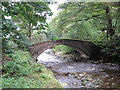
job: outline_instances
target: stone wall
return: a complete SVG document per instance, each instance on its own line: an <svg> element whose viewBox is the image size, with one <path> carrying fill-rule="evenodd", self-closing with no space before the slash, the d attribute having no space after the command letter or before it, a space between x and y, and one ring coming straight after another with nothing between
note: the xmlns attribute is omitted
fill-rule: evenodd
<svg viewBox="0 0 120 90"><path fill-rule="evenodd" d="M92 42L84 41L76 40L64 39L60 39L62 40L50 41L42 42L35 44L31 46L30 47L30 51L34 59L35 57L35 60L38 56L46 50L55 46L60 45L65 45L69 46L73 48L81 55L82 53L82 55L88 57L86 58L92 59L97 58L95 57L99 56L100 51L98 47L94 44Z"/></svg>

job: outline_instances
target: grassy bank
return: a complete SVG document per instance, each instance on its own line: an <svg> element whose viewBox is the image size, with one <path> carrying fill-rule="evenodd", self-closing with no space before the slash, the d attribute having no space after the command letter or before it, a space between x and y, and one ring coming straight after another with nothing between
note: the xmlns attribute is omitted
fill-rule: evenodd
<svg viewBox="0 0 120 90"><path fill-rule="evenodd" d="M14 53L6 55L3 56L3 61L2 74L3 72L2 77L2 88L60 88L62 87L55 78L52 72L46 69L46 67L40 64L37 64L31 57L29 53L30 52L24 51L20 51L20 50L18 51L14 51Z"/></svg>

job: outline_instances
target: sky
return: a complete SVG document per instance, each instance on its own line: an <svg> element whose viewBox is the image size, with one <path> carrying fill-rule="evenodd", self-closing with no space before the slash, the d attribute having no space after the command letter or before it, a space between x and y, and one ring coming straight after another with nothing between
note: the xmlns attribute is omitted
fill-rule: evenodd
<svg viewBox="0 0 120 90"><path fill-rule="evenodd" d="M59 10L57 10L57 9L59 5L64 3L68 1L66 0L55 0L58 2L54 4L50 4L49 6L51 10L53 13L53 15L49 17L48 17L47 21L48 23L58 14Z"/></svg>

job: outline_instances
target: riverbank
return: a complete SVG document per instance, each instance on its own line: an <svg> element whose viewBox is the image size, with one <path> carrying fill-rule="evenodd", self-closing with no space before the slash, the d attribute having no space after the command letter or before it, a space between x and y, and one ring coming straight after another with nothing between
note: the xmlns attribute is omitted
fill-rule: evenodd
<svg viewBox="0 0 120 90"><path fill-rule="evenodd" d="M24 51L20 51L21 50L17 51L14 51L14 53L4 56L3 57L2 77L2 80L1 85L2 83L2 88L62 88L62 87L56 79L51 71L47 69L44 65L40 64L37 64L31 57L29 53L30 52Z"/></svg>
<svg viewBox="0 0 120 90"><path fill-rule="evenodd" d="M101 53L101 56L96 59L92 60L86 59L87 58L83 58L78 54L80 53L75 52L67 53L69 54L64 54L60 51L55 51L57 52L51 53L54 54L56 57L60 58L59 57L66 59L71 59L75 61L76 62L80 62L85 61L83 62L89 61L97 64L98 62L98 64L101 63L106 63L107 64L108 63L112 65L112 64L116 64L120 66L120 63L119 58L108 55L104 54L106 53ZM50 54L49 51L48 53Z"/></svg>

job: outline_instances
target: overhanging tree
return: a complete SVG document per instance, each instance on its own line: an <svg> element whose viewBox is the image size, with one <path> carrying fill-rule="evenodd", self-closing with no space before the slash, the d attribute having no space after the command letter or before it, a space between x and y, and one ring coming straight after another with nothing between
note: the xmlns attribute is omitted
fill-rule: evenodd
<svg viewBox="0 0 120 90"><path fill-rule="evenodd" d="M42 29L42 30L47 28L47 24L46 21L47 15L52 15L52 13L50 9L46 3L42 2L2 2L2 25L3 41L3 46L7 45L7 43L5 42L11 41L15 43L19 46L21 47L22 45L20 44L24 44L23 45L28 42L24 41L27 35L29 38L30 39L34 29L38 30L38 31ZM3 51L5 51L5 53L8 48L7 46L3 48ZM8 19L6 18L11 17ZM21 38L22 37L24 38Z"/></svg>
<svg viewBox="0 0 120 90"><path fill-rule="evenodd" d="M116 33L118 25L117 22L118 24L119 12L118 14L119 6L119 2L114 3L110 3L94 2L70 2L63 4L59 6L59 9L61 9L61 11L57 17L53 20L54 25L55 23L56 30L61 31L64 33L67 32L72 31L76 31L81 33L86 30L88 32L86 32L87 34L83 36L89 35L88 36L92 35L92 37L97 37L93 35L96 35L98 31L101 32L105 33L108 37L106 38L110 39L108 38L112 39L112 38ZM91 28L87 27L87 25L91 26ZM86 27L83 28L84 24ZM77 27L79 28L75 29ZM94 33L95 31L96 33L96 34ZM97 34L100 35L100 33ZM74 28L72 27L76 27Z"/></svg>

